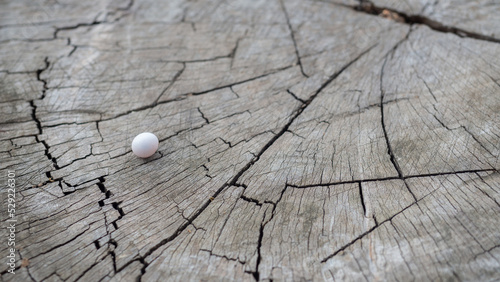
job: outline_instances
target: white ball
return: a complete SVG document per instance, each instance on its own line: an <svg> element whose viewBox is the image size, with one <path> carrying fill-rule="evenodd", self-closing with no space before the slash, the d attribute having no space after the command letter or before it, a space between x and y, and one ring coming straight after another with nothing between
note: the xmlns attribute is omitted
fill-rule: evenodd
<svg viewBox="0 0 500 282"><path fill-rule="evenodd" d="M131 147L134 154L141 158L147 158L153 155L157 150L159 145L159 140L154 134L147 132L138 135L133 139Z"/></svg>

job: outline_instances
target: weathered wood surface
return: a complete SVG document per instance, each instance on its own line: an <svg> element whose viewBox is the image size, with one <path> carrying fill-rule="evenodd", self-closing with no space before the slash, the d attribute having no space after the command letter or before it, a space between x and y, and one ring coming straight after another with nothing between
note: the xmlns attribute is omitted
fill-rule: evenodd
<svg viewBox="0 0 500 282"><path fill-rule="evenodd" d="M2 176L6 183L8 169L16 172L17 190L16 275L9 274L7 263L0 263L1 278L6 281L48 281L281 280L381 280L385 281L436 280L496 281L500 279L500 68L499 4L491 1L361 1L350 0L324 1L75 1L3 1L0 5L0 124L0 152ZM159 152L144 161L133 156L129 147L134 136L147 130L160 138ZM2 238L7 238L7 191L2 187ZM8 253L7 240L0 245L2 258Z"/></svg>

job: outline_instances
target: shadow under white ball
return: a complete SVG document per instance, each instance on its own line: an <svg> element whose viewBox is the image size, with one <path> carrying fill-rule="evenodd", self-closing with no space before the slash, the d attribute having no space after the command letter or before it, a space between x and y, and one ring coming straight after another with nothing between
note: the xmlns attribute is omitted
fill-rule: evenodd
<svg viewBox="0 0 500 282"><path fill-rule="evenodd" d="M133 153L137 156L141 158L147 158L153 155L157 150L159 145L159 140L154 134L147 132L138 135L134 138L131 145Z"/></svg>

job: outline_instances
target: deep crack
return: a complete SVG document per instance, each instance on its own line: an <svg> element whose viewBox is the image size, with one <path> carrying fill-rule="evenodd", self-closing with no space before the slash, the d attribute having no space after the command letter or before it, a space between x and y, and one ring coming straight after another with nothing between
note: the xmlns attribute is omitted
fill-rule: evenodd
<svg viewBox="0 0 500 282"><path fill-rule="evenodd" d="M349 7L357 11L378 16L384 16L389 14L388 18L391 18L395 20L403 19L402 22L410 25L421 24L426 26L433 30L444 33L451 33L463 38L470 38L492 42L500 43L500 39L469 31L459 28L446 25L437 21L421 15L415 15L409 14L386 7L380 7L375 5L371 2L366 0L361 0L359 5L354 6L344 5L343 6Z"/></svg>

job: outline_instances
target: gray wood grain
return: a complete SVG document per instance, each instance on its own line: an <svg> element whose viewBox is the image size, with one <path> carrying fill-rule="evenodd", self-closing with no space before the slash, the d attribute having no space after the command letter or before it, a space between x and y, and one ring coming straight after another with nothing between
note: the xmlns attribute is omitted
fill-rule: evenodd
<svg viewBox="0 0 500 282"><path fill-rule="evenodd" d="M1 281L261 281L343 280L394 281L411 280L494 281L500 279L500 173L500 75L497 6L485 1L362 1L341 0L330 1L145 1L40 1L32 5L22 1L0 2L0 169L4 180L9 170L16 172L16 275L11 275L7 263L0 264ZM158 152L146 160L132 155L130 143L140 132L153 132L161 140ZM2 205L0 237L7 238L7 208ZM384 9L399 14L401 21L379 13ZM7 256L8 245L1 243L0 254ZM7 202L6 188L1 194L2 204Z"/></svg>

